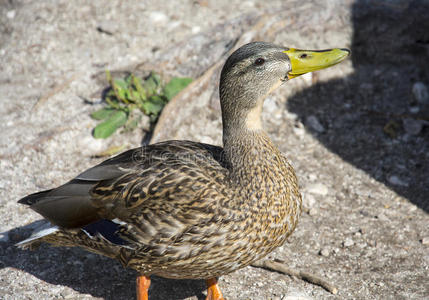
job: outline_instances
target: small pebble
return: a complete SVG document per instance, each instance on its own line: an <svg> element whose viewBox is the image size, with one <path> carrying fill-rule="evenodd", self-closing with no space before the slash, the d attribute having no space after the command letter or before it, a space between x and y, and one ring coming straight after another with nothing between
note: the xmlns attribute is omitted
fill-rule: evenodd
<svg viewBox="0 0 429 300"><path fill-rule="evenodd" d="M429 245L429 236L425 236L427 237L423 237L421 240L421 243L424 245Z"/></svg>
<svg viewBox="0 0 429 300"><path fill-rule="evenodd" d="M417 120L409 118L405 118L403 121L403 127L406 133L407 133L411 135L417 135L422 131L424 124L425 123L421 120Z"/></svg>
<svg viewBox="0 0 429 300"><path fill-rule="evenodd" d="M313 207L314 208L310 208L308 212L308 213L310 216L314 216L318 214L318 210L317 209Z"/></svg>
<svg viewBox="0 0 429 300"><path fill-rule="evenodd" d="M283 298L283 300L313 300L313 298L309 296L302 292L293 292L286 294Z"/></svg>
<svg viewBox="0 0 429 300"><path fill-rule="evenodd" d="M389 219L385 214L381 213L377 215L377 218L381 221L386 222L390 221Z"/></svg>
<svg viewBox="0 0 429 300"><path fill-rule="evenodd" d="M325 185L321 183L315 183L307 186L307 190L309 193L318 195L325 196L328 194L328 187Z"/></svg>
<svg viewBox="0 0 429 300"><path fill-rule="evenodd" d="M420 82L415 82L412 88L412 92L414 96L414 97L417 101L418 102L423 104L429 102L429 94L428 89L424 83Z"/></svg>
<svg viewBox="0 0 429 300"><path fill-rule="evenodd" d="M8 11L6 15L8 19L13 19L15 17L16 13L16 12L15 10L11 10L9 11Z"/></svg>
<svg viewBox="0 0 429 300"><path fill-rule="evenodd" d="M297 127L293 127L293 130L294 134L300 137L304 135L305 133L305 129L303 128Z"/></svg>
<svg viewBox="0 0 429 300"><path fill-rule="evenodd" d="M417 113L421 110L420 109L418 106L413 106L409 107L410 114L411 113L415 114Z"/></svg>
<svg viewBox="0 0 429 300"><path fill-rule="evenodd" d="M388 177L388 182L394 185L407 187L408 185L408 183L402 180L397 176L395 175L390 175L392 176Z"/></svg>
<svg viewBox="0 0 429 300"><path fill-rule="evenodd" d="M193 26L191 30L192 32L192 34L196 34L200 32L201 31L201 27L199 26Z"/></svg>
<svg viewBox="0 0 429 300"><path fill-rule="evenodd" d="M320 249L319 254L325 257L327 257L331 254L330 253L329 249L325 248L321 249L321 251Z"/></svg>
<svg viewBox="0 0 429 300"><path fill-rule="evenodd" d="M375 240L367 240L367 244L371 247L376 247L377 245L377 241Z"/></svg>
<svg viewBox="0 0 429 300"><path fill-rule="evenodd" d="M326 130L325 129L324 127L317 118L316 116L312 115L311 115L307 117L306 122L308 126L317 132L322 133Z"/></svg>
<svg viewBox="0 0 429 300"><path fill-rule="evenodd" d="M344 247L349 247L354 245L354 241L349 237L347 237L344 241L343 243Z"/></svg>
<svg viewBox="0 0 429 300"><path fill-rule="evenodd" d="M149 16L150 21L159 25L159 24L163 24L167 22L168 21L168 17L164 13L156 11L154 11L150 13Z"/></svg>
<svg viewBox="0 0 429 300"><path fill-rule="evenodd" d="M316 200L313 195L306 193L307 194L303 194L303 204L305 208L311 209L314 205L316 202Z"/></svg>
<svg viewBox="0 0 429 300"><path fill-rule="evenodd" d="M311 172L308 176L309 181L316 181L318 177L317 176L316 174L312 173Z"/></svg>

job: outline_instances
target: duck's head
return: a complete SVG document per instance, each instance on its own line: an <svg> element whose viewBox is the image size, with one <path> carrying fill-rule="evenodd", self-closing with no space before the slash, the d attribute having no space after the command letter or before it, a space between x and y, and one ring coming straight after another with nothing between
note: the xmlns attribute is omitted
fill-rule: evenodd
<svg viewBox="0 0 429 300"><path fill-rule="evenodd" d="M260 129L260 117L262 109L263 101L267 95L282 83L303 74L332 66L344 60L350 53L349 49L309 50L302 50L283 47L263 42L254 42L245 45L236 50L227 60L221 72L220 90L220 94L224 128L233 127L244 127L250 129Z"/></svg>

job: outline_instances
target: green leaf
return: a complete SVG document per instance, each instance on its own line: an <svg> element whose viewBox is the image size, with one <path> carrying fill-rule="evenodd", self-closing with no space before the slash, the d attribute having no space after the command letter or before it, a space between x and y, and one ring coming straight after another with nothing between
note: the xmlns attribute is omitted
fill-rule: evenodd
<svg viewBox="0 0 429 300"><path fill-rule="evenodd" d="M143 87L149 96L150 95L156 94L157 90L160 88L161 84L161 79L159 75L153 72L152 71L148 78L147 77L144 83L143 82Z"/></svg>
<svg viewBox="0 0 429 300"><path fill-rule="evenodd" d="M114 83L116 86L116 87L126 90L128 89L128 85L126 81L122 79L116 79L115 78Z"/></svg>
<svg viewBox="0 0 429 300"><path fill-rule="evenodd" d="M134 103L139 103L141 101L139 92L136 90L130 90L129 93L130 99L133 100Z"/></svg>
<svg viewBox="0 0 429 300"><path fill-rule="evenodd" d="M98 120L103 120L109 117L114 111L113 109L109 108L103 108L101 109L96 111L90 114L92 115L90 115L93 119Z"/></svg>
<svg viewBox="0 0 429 300"><path fill-rule="evenodd" d="M125 83L126 81L127 86L129 86L133 83L133 79L134 75L132 74L130 74L126 76L125 79Z"/></svg>
<svg viewBox="0 0 429 300"><path fill-rule="evenodd" d="M145 101L146 99L146 92L142 86L141 79L137 77L133 76L132 75L133 79L133 83L138 93L139 97L138 96L139 102Z"/></svg>
<svg viewBox="0 0 429 300"><path fill-rule="evenodd" d="M124 111L120 110L117 110L111 114L105 121L97 125L94 129L94 130L93 134L95 138L106 138L113 134L117 129L125 124L127 120L128 116Z"/></svg>
<svg viewBox="0 0 429 300"><path fill-rule="evenodd" d="M157 116L163 108L165 106L165 102L162 97L157 95L154 95L150 97L148 101L144 102L142 106L143 106L144 112L147 115L153 115Z"/></svg>
<svg viewBox="0 0 429 300"><path fill-rule="evenodd" d="M183 78L175 77L171 79L169 83L164 87L163 92L167 99L170 100L175 96L182 90L190 83L192 82L192 78Z"/></svg>
<svg viewBox="0 0 429 300"><path fill-rule="evenodd" d="M118 89L117 87L117 92L119 99L119 100L123 101L128 99L128 90L124 89L123 90L120 86Z"/></svg>

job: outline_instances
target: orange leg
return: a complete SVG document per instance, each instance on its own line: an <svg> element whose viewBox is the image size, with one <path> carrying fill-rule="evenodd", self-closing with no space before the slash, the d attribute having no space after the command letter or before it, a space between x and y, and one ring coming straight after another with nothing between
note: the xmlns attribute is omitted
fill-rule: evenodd
<svg viewBox="0 0 429 300"><path fill-rule="evenodd" d="M138 275L136 282L136 286L137 300L148 300L148 292L150 285L150 277L144 276L145 275L140 275L139 277Z"/></svg>
<svg viewBox="0 0 429 300"><path fill-rule="evenodd" d="M212 278L207 280L206 279L207 289L207 295L206 300L225 300L223 297L221 292L217 284L217 280L216 278Z"/></svg>

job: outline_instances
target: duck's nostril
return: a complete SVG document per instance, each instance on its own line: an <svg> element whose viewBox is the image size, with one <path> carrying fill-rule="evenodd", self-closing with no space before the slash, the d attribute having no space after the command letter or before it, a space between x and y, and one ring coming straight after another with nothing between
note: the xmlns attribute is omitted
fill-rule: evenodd
<svg viewBox="0 0 429 300"><path fill-rule="evenodd" d="M303 54L302 54L298 57L303 58L301 59L307 58L307 54L305 53Z"/></svg>

